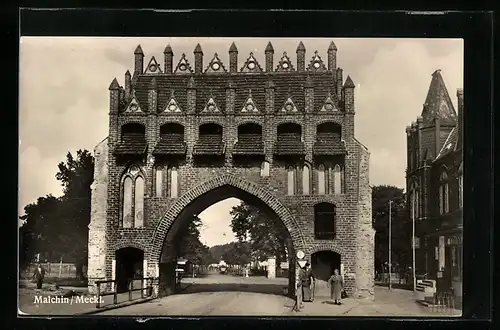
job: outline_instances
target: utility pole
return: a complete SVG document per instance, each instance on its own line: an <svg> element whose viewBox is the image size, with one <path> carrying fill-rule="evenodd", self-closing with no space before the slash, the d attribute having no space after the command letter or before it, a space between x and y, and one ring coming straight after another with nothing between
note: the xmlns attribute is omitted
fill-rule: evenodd
<svg viewBox="0 0 500 330"><path fill-rule="evenodd" d="M413 191L412 196L412 244L413 264L412 270L413 274L413 287L414 295L416 292L416 269L415 271L416 263L415 242L415 195Z"/></svg>
<svg viewBox="0 0 500 330"><path fill-rule="evenodd" d="M391 207L392 201L391 199L389 202L389 243L388 241L389 247L389 290L392 290L392 219L391 215L392 211Z"/></svg>

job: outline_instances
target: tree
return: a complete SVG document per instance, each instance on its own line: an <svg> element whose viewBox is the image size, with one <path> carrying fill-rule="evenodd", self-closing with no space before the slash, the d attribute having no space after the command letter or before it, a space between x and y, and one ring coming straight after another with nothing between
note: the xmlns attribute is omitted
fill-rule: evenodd
<svg viewBox="0 0 500 330"><path fill-rule="evenodd" d="M275 219L270 218L256 207L243 202L233 208L230 213L232 217L231 226L232 230L240 242L248 242L248 248L252 251L251 256L253 260L263 261L272 256L276 256L278 264L286 258L286 250L287 234L285 229L277 223Z"/></svg>
<svg viewBox="0 0 500 330"><path fill-rule="evenodd" d="M60 247L65 250L64 257L74 261L76 269L76 274L78 278L83 279L83 266L86 265L88 257L88 225L90 224L91 204L91 185L93 181L94 163L94 157L86 150L78 150L76 154L76 159L69 151L66 157L66 162L59 163L56 178L62 183L64 195L60 198L61 202L61 215L63 218L62 222Z"/></svg>
<svg viewBox="0 0 500 330"><path fill-rule="evenodd" d="M198 216L194 215L192 219L188 223L188 224L181 228L178 234L178 238L176 247L177 249L178 256L181 256L187 259L191 262L198 265L208 265L213 261L208 247L203 244L200 240L200 233L199 229L202 224L201 220Z"/></svg>
<svg viewBox="0 0 500 330"><path fill-rule="evenodd" d="M408 229L406 198L403 190L394 186L381 185L373 187L372 192L372 205L373 227L375 231L375 266L377 271L382 271L388 262L389 216L389 201L392 201L391 208L392 242L391 240L392 248L392 258L393 270L403 272L411 263L411 233Z"/></svg>
<svg viewBox="0 0 500 330"><path fill-rule="evenodd" d="M51 195L43 197L39 197L36 202L26 205L24 209L24 215L19 218L23 221L23 225L19 229L19 249L20 253L19 255L20 269L24 269L34 260L35 254L39 253L44 258L50 259L60 251L60 231L61 225L60 209L61 203L59 199Z"/></svg>

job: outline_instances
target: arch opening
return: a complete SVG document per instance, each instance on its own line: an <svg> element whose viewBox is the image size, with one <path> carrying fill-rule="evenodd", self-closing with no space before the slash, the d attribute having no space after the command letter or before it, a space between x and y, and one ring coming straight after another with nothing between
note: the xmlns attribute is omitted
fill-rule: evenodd
<svg viewBox="0 0 500 330"><path fill-rule="evenodd" d="M121 138L122 142L130 142L138 139L139 140L145 140L145 126L141 124L137 123L128 123L121 126Z"/></svg>
<svg viewBox="0 0 500 330"><path fill-rule="evenodd" d="M160 126L160 139L171 140L182 142L184 141L184 128L181 124L177 123L167 123Z"/></svg>
<svg viewBox="0 0 500 330"><path fill-rule="evenodd" d="M221 166L224 160L225 147L223 140L223 128L221 125L214 123L206 123L199 126L198 131L198 141L194 147L193 154L196 158L196 164L199 165L211 167Z"/></svg>
<svg viewBox="0 0 500 330"><path fill-rule="evenodd" d="M205 192L188 203L171 222L162 243L159 266L160 274L160 294L169 294L177 292L175 268L178 260L184 256L180 255L182 236L186 231L195 217L199 215L216 203L232 198L238 199L247 207L254 210L254 213L240 216L254 217L258 215L266 224L275 228L275 232L281 241L284 254L279 256L274 255L273 264L267 265L261 253L260 260L253 244L245 244L246 240L235 240L234 249L246 248L251 250L245 252L249 259L233 259L242 260L240 265L232 263L227 267L232 270L229 274L221 275L215 265L196 265L197 272L204 273L196 275L206 277L195 285L190 285L190 289L183 293L191 293L213 291L233 291L254 292L279 295L293 294L295 286L295 244L290 233L290 223L284 220L270 205L254 194L229 184L225 184ZM245 269L248 269L248 276L277 277L276 281L257 285L256 284L242 285L238 277L245 276ZM223 217L221 213L217 211L215 218ZM229 235L236 231L229 227ZM215 260L216 264L221 260ZM220 284L221 280L225 284Z"/></svg>
<svg viewBox="0 0 500 330"><path fill-rule="evenodd" d="M311 266L314 277L319 280L324 281L328 281L331 275L333 275L335 268L341 273L341 256L339 253L329 250L322 250L316 252L311 255Z"/></svg>
<svg viewBox="0 0 500 330"><path fill-rule="evenodd" d="M237 129L237 140L233 148L232 155L233 153L233 160L238 166L249 167L259 166L264 157L264 145L262 135L262 127L258 124L250 122L239 125Z"/></svg>
<svg viewBox="0 0 500 330"><path fill-rule="evenodd" d="M342 137L341 135L342 127L340 124L333 122L324 122L324 123L317 125L316 131L317 135L317 141L324 142L336 141L340 141Z"/></svg>
<svg viewBox="0 0 500 330"><path fill-rule="evenodd" d="M302 136L302 129L301 125L294 123L283 123L278 126L277 131L277 138L278 142L282 141L301 142Z"/></svg>
<svg viewBox="0 0 500 330"><path fill-rule="evenodd" d="M124 247L126 248L121 248L115 251L115 257L116 263L115 276L118 293L126 292L130 281L133 281L133 288L140 288L140 282L143 277L144 271L144 251L138 248L132 247Z"/></svg>

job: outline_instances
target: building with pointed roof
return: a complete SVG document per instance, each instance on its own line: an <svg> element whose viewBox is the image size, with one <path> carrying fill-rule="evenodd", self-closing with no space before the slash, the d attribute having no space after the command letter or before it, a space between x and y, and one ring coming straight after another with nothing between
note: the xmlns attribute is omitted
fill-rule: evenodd
<svg viewBox="0 0 500 330"><path fill-rule="evenodd" d="M374 239L371 211L371 190L368 177L369 152L355 137L354 83L350 77L344 82L341 68L337 68L336 47L325 45L325 64L317 51L306 64L306 46L300 41L297 48L297 62L292 63L286 52L275 59L273 46L269 42L265 50L265 63L259 64L253 53L239 58L235 42L228 48L229 66L216 53L206 61L200 44L195 45L193 62L181 53L174 62L174 47L166 45L163 64L152 57L144 63L144 52L139 45L135 51L133 77L126 71L124 88L114 79L110 86L109 137L96 151L96 163L89 242L89 289L93 290L96 279L116 279L120 291L134 268L140 273L159 278L158 292L166 294L175 288L176 236L182 223L189 221L189 215L198 214L205 208L225 198L235 197L258 206L277 221L287 235L286 247L289 265L289 293L293 294L296 287L295 277L298 254L310 262L317 277L327 279L336 268L343 271L347 293L352 296L373 299Z"/></svg>
<svg viewBox="0 0 500 330"><path fill-rule="evenodd" d="M440 71L436 70L433 74L421 115L406 129L407 141L407 166L406 175L408 204L410 211L410 221L415 220L416 268L417 274L427 274L427 277L438 292L450 292L454 293L456 305L461 305L462 291L462 242L463 222L462 217L463 193L463 89L458 89L457 94L458 114L454 107ZM421 284L416 290L426 291Z"/></svg>

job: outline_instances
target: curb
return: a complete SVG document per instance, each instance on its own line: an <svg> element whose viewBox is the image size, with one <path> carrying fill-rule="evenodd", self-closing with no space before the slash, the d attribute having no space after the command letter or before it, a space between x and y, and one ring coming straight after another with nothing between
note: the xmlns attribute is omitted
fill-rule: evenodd
<svg viewBox="0 0 500 330"><path fill-rule="evenodd" d="M128 302L120 303L115 305L107 306L87 312L80 313L77 315L88 315L97 314L106 311L120 308L130 306L147 302L157 299L156 297L150 297L152 298L148 298L140 299Z"/></svg>
<svg viewBox="0 0 500 330"><path fill-rule="evenodd" d="M157 299L159 298L157 297L150 297L152 298L147 298L135 300L133 301L125 302L114 305L107 306L87 312L80 313L77 315L87 315L98 314L105 311L116 309L124 307L130 306L147 302ZM180 293L184 291L194 283L190 283L180 291Z"/></svg>

